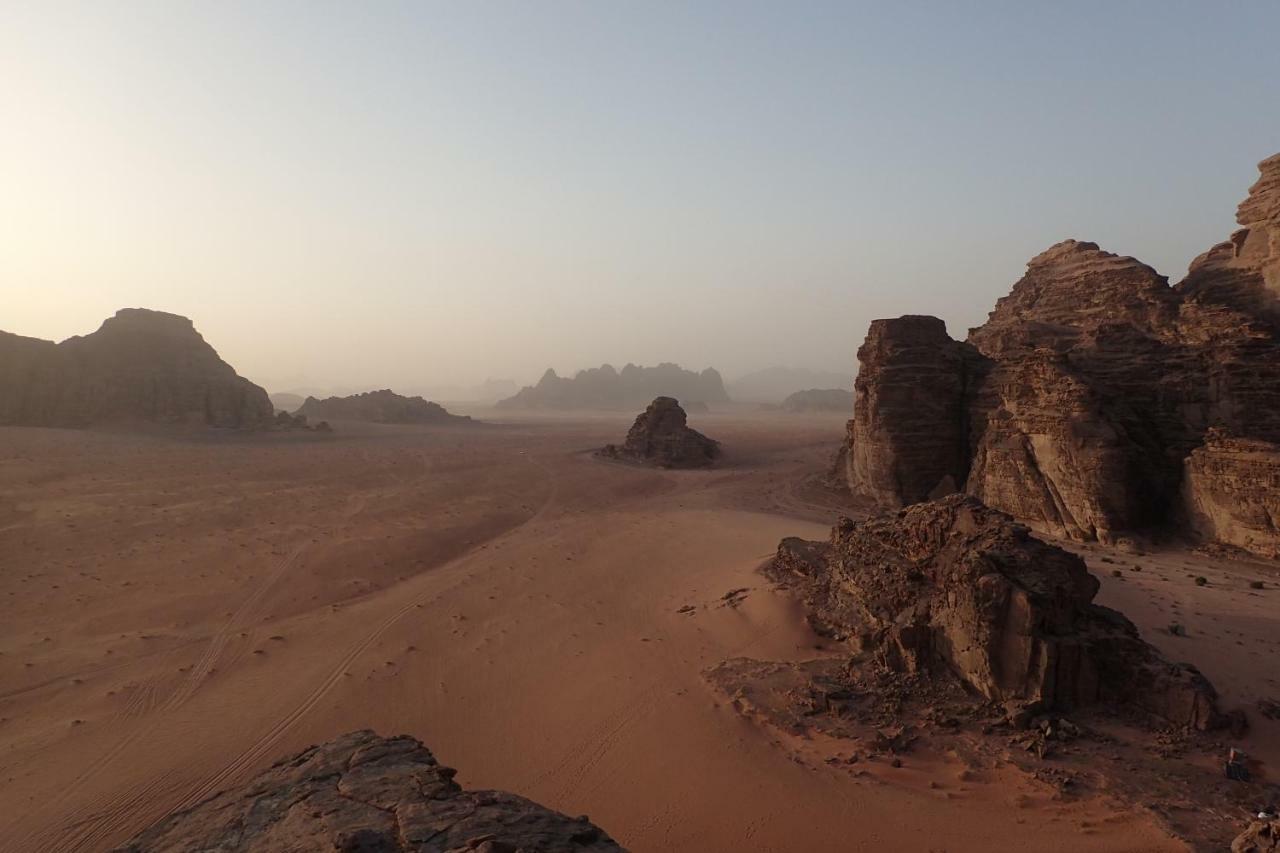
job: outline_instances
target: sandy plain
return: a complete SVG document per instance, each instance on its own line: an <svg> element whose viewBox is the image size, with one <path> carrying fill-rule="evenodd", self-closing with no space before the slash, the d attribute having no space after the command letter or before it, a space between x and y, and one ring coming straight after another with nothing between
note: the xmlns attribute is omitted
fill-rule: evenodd
<svg viewBox="0 0 1280 853"><path fill-rule="evenodd" d="M690 423L722 441L730 453L721 469L693 472L654 471L599 461L589 451L624 435L629 416L565 415L435 429L341 425L334 436L1 429L0 434L0 851L107 850L158 817L246 778L289 752L359 727L417 736L468 785L507 789L571 814L586 814L634 850L1180 851L1148 815L1100 799L1062 804L1016 774L962 784L945 764L859 779L798 757L708 688L701 672L724 658L801 659L838 652L809 631L797 606L756 572L784 535L824 538L841 505L817 484L842 436L844 418L743 412L694 416ZM1097 546L1079 548L1103 583L1102 602L1121 609L1169 656L1199 665L1233 708L1280 695L1280 617L1275 566L1174 549L1127 555ZM1280 759L1280 724L1255 715L1246 747L1272 765ZM1161 631L1173 619L1187 626L1187 638ZM746 588L735 605L723 596Z"/></svg>

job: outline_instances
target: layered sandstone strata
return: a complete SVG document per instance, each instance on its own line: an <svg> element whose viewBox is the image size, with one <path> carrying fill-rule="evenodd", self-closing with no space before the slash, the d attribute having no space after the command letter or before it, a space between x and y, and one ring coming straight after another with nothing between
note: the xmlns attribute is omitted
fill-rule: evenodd
<svg viewBox="0 0 1280 853"><path fill-rule="evenodd" d="M1187 456L1182 489L1187 523L1203 538L1236 546L1271 558L1280 558L1280 446L1269 442L1232 438L1218 430L1210 430L1203 445Z"/></svg>
<svg viewBox="0 0 1280 853"><path fill-rule="evenodd" d="M1280 213L1280 159L1278 155L1259 164L1263 174L1237 213L1242 230L1192 263L1187 279L1175 287L1144 263L1103 251L1095 244L1068 239L1031 260L1025 274L965 342L952 340L936 318L910 317L874 322L861 349L853 418L838 470L851 492L881 508L899 507L952 491L966 492L1046 533L1108 541L1127 531L1170 525L1187 516L1218 519L1212 524L1197 521L1192 530L1266 552L1268 536L1244 532L1253 509L1234 521L1227 512L1205 510L1206 487L1184 488L1184 478L1204 467L1190 459L1212 427L1250 445L1254 460L1267 456L1267 444L1280 442ZM1253 506L1273 506L1280 487L1258 477L1247 486Z"/></svg>

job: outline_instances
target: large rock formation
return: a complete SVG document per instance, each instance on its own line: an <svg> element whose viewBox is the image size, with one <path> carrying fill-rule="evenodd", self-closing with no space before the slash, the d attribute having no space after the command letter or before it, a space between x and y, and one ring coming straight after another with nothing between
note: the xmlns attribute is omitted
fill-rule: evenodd
<svg viewBox="0 0 1280 853"><path fill-rule="evenodd" d="M385 389L343 397L330 397L323 400L308 396L296 413L313 419L366 422L388 424L433 424L466 423L472 420L469 416L453 415L440 405L417 396L407 397L397 394L390 390Z"/></svg>
<svg viewBox="0 0 1280 853"><path fill-rule="evenodd" d="M858 355L861 368L855 383L854 419L849 423L847 442L839 463L853 493L881 508L890 508L953 492L965 481L968 442L965 416L976 356L972 348L949 339L942 320L925 316L909 316L873 322Z"/></svg>
<svg viewBox="0 0 1280 853"><path fill-rule="evenodd" d="M205 424L222 427L254 427L270 423L274 412L265 390L238 375L197 332L189 318L143 309L122 309L93 333L57 343L0 332L0 424L40 426L83 426L102 423L140 421Z"/></svg>
<svg viewBox="0 0 1280 853"><path fill-rule="evenodd" d="M668 397L657 397L636 419L622 446L609 444L600 451L602 456L669 468L696 468L711 465L720 454L719 443L688 427L686 413L675 399Z"/></svg>
<svg viewBox="0 0 1280 853"><path fill-rule="evenodd" d="M1192 666L1167 663L1122 614L1092 603L1100 585L1079 557L1033 538L1023 525L967 496L953 495L858 524L842 518L826 543L784 539L769 573L798 585L818 624L839 635L858 639L891 668L906 671L942 671L954 675L986 699L1035 712L1070 709L1102 702L1131 706L1174 723L1204 730L1227 722L1216 710L1214 689Z"/></svg>
<svg viewBox="0 0 1280 853"><path fill-rule="evenodd" d="M644 367L628 364L620 371L607 364L600 367L580 371L572 378L559 377L554 370L548 369L536 386L527 386L513 396L498 402L496 407L512 409L628 408L643 404L657 396L670 396L692 403L720 403L728 401L721 376L714 368L708 368L699 373L683 369L672 363L663 363L653 367Z"/></svg>
<svg viewBox="0 0 1280 853"><path fill-rule="evenodd" d="M220 793L191 808L162 820L119 848L117 853L189 853L193 851L337 851L341 853L445 853L450 850L489 853L583 853L623 850L585 817L570 818L515 795L498 791L465 791L453 781L455 770L439 765L426 746L409 737L384 738L364 730L352 733L275 764L241 788Z"/></svg>
<svg viewBox="0 0 1280 853"><path fill-rule="evenodd" d="M1218 447L1232 440L1246 442L1255 461L1275 452L1267 446L1280 440L1280 165L1280 155L1261 163L1263 175L1237 213L1242 230L1193 262L1186 279L1175 287L1142 262L1101 251L1095 244L1068 240L1032 259L1024 276L965 342L953 341L935 318L909 317L874 322L860 354L854 416L838 470L853 493L885 509L958 490L966 492L1046 533L1109 541L1121 533L1193 519L1192 530L1265 553L1280 549L1280 534L1258 507L1276 507L1280 484L1257 475L1247 483L1221 465L1222 453L1202 446L1211 427ZM1237 518L1214 506L1223 490L1248 491L1250 506Z"/></svg>
<svg viewBox="0 0 1280 853"><path fill-rule="evenodd" d="M1190 528L1205 539L1236 546L1272 558L1280 558L1280 446L1270 442L1229 437L1218 430L1212 429L1207 433L1204 445L1193 451L1184 461L1183 503Z"/></svg>
<svg viewBox="0 0 1280 853"><path fill-rule="evenodd" d="M829 389L809 389L793 392L781 403L783 410L797 413L820 412L847 412L852 407L854 397L851 391L839 388Z"/></svg>

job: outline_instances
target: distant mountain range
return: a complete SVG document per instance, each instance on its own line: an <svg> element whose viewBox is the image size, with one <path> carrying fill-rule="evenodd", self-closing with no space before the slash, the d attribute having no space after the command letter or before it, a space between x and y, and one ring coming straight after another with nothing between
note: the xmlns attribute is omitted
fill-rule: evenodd
<svg viewBox="0 0 1280 853"><path fill-rule="evenodd" d="M571 378L559 377L553 369L548 369L536 385L523 388L516 394L497 403L498 408L521 409L628 408L647 405L655 398L661 396L673 397L685 404L725 403L729 401L721 376L713 367L699 372L686 370L673 363L663 363L651 368L628 364L620 371L608 364L580 371Z"/></svg>
<svg viewBox="0 0 1280 853"><path fill-rule="evenodd" d="M781 403L789 396L797 392L812 389L841 389L852 390L854 379L853 374L782 366L775 366L745 375L729 383L728 390L734 400L743 402Z"/></svg>

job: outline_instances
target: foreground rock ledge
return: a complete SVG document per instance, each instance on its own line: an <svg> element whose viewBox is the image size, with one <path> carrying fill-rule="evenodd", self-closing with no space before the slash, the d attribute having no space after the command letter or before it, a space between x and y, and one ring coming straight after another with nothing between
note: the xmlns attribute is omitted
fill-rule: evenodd
<svg viewBox="0 0 1280 853"><path fill-rule="evenodd" d="M638 416L630 430L623 445L608 445L599 452L601 456L669 468L695 468L710 466L720 454L719 443L687 426L687 414L675 398L661 396L654 399L643 413Z"/></svg>
<svg viewBox="0 0 1280 853"><path fill-rule="evenodd" d="M953 495L858 524L842 518L826 543L785 538L769 570L771 576L798 586L817 624L837 635L857 639L891 669L908 672L947 672L990 701L1005 703L1011 711L1035 713L1076 708L1099 703L1129 707L1177 725L1203 730L1230 725L1235 718L1218 712L1214 687L1191 665L1170 663L1140 637L1135 626L1119 612L1092 603L1100 585L1078 556L1033 538L1027 528L969 496Z"/></svg>
<svg viewBox="0 0 1280 853"><path fill-rule="evenodd" d="M117 853L194 853L198 851L341 851L347 853L445 853L449 851L477 851L481 853L576 853L624 849L585 817L571 818L513 794L497 791L465 791L452 780L456 770L439 765L429 750L410 736L383 738L370 731L359 730L279 762L239 789L220 793L194 807L164 819L118 849Z"/></svg>

